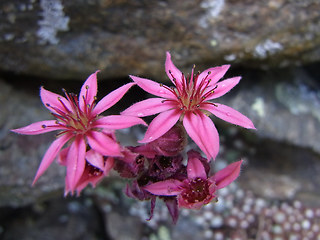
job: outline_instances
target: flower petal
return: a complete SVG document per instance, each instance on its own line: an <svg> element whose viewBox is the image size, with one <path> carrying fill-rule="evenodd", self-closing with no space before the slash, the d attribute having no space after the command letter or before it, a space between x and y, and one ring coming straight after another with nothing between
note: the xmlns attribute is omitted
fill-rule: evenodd
<svg viewBox="0 0 320 240"><path fill-rule="evenodd" d="M240 173L241 165L243 161L242 159L241 161L235 162L229 165L225 168L219 171L213 176L210 178L214 178L216 185L217 189L220 189L225 187L235 180L239 175Z"/></svg>
<svg viewBox="0 0 320 240"><path fill-rule="evenodd" d="M172 82L172 83L178 87L181 87L182 83L183 80L184 82L184 79L182 79L183 76L181 71L174 65L171 59L171 56L169 52L166 52L166 56L165 69L166 73Z"/></svg>
<svg viewBox="0 0 320 240"><path fill-rule="evenodd" d="M154 183L143 187L143 189L155 195L159 195L172 196L178 195L181 191L180 185L181 187L183 183L177 180L171 179L169 180L167 180Z"/></svg>
<svg viewBox="0 0 320 240"><path fill-rule="evenodd" d="M198 177L203 179L207 179L207 175L204 167L202 163L199 159L195 157L191 157L191 159L188 155L187 171L188 177L190 179L198 178Z"/></svg>
<svg viewBox="0 0 320 240"><path fill-rule="evenodd" d="M161 113L156 117L155 117L149 125L149 126L144 137L141 141L138 142L143 143L147 143L155 140L160 137L172 128L179 119L181 114L179 110L175 109L167 111Z"/></svg>
<svg viewBox="0 0 320 240"><path fill-rule="evenodd" d="M64 128L56 124L56 120L48 120L46 121L42 121L36 122L21 128L16 129L12 129L11 131L17 133L27 135L34 135L41 134L57 130L65 129Z"/></svg>
<svg viewBox="0 0 320 240"><path fill-rule="evenodd" d="M113 168L114 164L114 158L112 157L108 157L105 161L104 174L105 176L108 175L112 168Z"/></svg>
<svg viewBox="0 0 320 240"><path fill-rule="evenodd" d="M80 92L79 97L79 102L80 108L83 112L86 105L92 105L95 100L95 98L97 94L97 74L99 71L99 70L89 76L83 85Z"/></svg>
<svg viewBox="0 0 320 240"><path fill-rule="evenodd" d="M170 99L174 99L176 98L174 94L169 90L169 87L167 87L162 84L155 82L151 80L134 76L130 75L131 79L141 88L147 92L154 95L161 97Z"/></svg>
<svg viewBox="0 0 320 240"><path fill-rule="evenodd" d="M183 120L183 124L188 134L199 147L206 155L209 162L213 158L214 160L219 150L219 136L214 124L209 117L207 117L203 112L198 111L197 113L187 113Z"/></svg>
<svg viewBox="0 0 320 240"><path fill-rule="evenodd" d="M86 149L86 145L83 136L79 135L78 135L73 142L70 147L67 156L67 172L66 179L68 183L68 186L72 193L76 188L78 182L82 175L85 168L86 160L85 161Z"/></svg>
<svg viewBox="0 0 320 240"><path fill-rule="evenodd" d="M136 103L131 106L122 112L121 111L121 115L128 115L132 116L143 117L153 115L170 109L176 106L175 105L172 101L165 101L165 99L161 98L151 98Z"/></svg>
<svg viewBox="0 0 320 240"><path fill-rule="evenodd" d="M179 216L179 214L178 203L177 198L166 198L164 201L171 216L173 223L174 224L176 224L178 220Z"/></svg>
<svg viewBox="0 0 320 240"><path fill-rule="evenodd" d="M122 156L121 152L120 151L120 147L118 143L103 132L91 131L91 132L87 134L87 138L88 142L92 149L93 149L101 154L105 156Z"/></svg>
<svg viewBox="0 0 320 240"><path fill-rule="evenodd" d="M133 83L129 83L113 91L100 100L95 107L92 112L93 115L97 115L103 112L117 103L130 88L134 85L136 85Z"/></svg>
<svg viewBox="0 0 320 240"><path fill-rule="evenodd" d="M103 128L114 129L114 130L118 129L122 129L130 127L136 125L141 124L147 126L147 124L141 119L137 117L132 116L120 115L108 115L110 116L103 117L99 119L94 122L93 127L98 128Z"/></svg>
<svg viewBox="0 0 320 240"><path fill-rule="evenodd" d="M211 86L218 82L225 74L229 68L231 66L229 65L224 65L220 66L207 69L201 73L200 74L198 77L198 82L197 80L196 86L198 87L201 82L205 79L207 80L210 79L210 85L208 86Z"/></svg>
<svg viewBox="0 0 320 240"><path fill-rule="evenodd" d="M215 105L206 103L208 104L203 104L202 103L201 108L206 110L210 112L216 116L228 122L250 129L255 129L255 128L251 120L239 112L228 106L222 104L216 103L215 104Z"/></svg>
<svg viewBox="0 0 320 240"><path fill-rule="evenodd" d="M99 153L95 151L92 149L87 152L86 151L86 155L85 157L88 162L93 166L98 168L103 171L104 169L104 161L103 156Z"/></svg>
<svg viewBox="0 0 320 240"><path fill-rule="evenodd" d="M38 179L46 170L51 164L54 160L59 152L66 142L70 140L72 137L72 135L66 134L64 134L57 138L50 146L43 157L34 179L32 185L34 185Z"/></svg>
<svg viewBox="0 0 320 240"><path fill-rule="evenodd" d="M230 78L217 83L216 86L217 86L213 93L206 98L206 100L209 100L217 98L221 96L222 96L228 92L235 86L238 84L241 78L242 77L232 77L234 78Z"/></svg>
<svg viewBox="0 0 320 240"><path fill-rule="evenodd" d="M56 94L41 87L40 92L40 96L43 103L46 108L52 112L60 114L58 113L60 112L67 112L71 110L72 109L70 104L68 100L64 97L58 94Z"/></svg>

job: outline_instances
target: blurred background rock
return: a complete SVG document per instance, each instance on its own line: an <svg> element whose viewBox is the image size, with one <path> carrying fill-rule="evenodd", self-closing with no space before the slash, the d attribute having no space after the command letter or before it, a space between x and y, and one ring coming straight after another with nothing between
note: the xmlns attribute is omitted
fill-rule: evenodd
<svg viewBox="0 0 320 240"><path fill-rule="evenodd" d="M272 239L320 239L320 130L320 0L269 0L265 1L243 0L187 0L183 1L103 0L79 0L75 1L49 0L1 0L0 5L0 216L0 239L7 239L74 239L175 239L179 236L189 239ZM137 203L125 197L121 191L125 183L114 176L104 180L96 190L87 189L80 198L63 198L64 170L54 163L34 187L30 186L42 156L54 135L20 136L10 133L9 129L20 127L33 122L50 118L48 111L43 107L39 98L39 88L42 84L49 90L61 93L61 87L77 93L85 79L97 69L102 70L99 76L99 95L103 96L120 85L129 81L128 75L132 74L164 82L168 81L164 71L165 51L170 51L177 67L188 73L193 65L200 71L213 66L225 64L232 65L225 77L241 75L242 79L238 86L220 100L224 103L233 107L251 118L258 130L250 132L214 119L221 137L221 151L216 162L222 164L244 158L246 164L238 181L225 192L220 193L219 203L210 205L201 211L183 211L177 226L173 228L164 208L158 207L158 217L152 222L146 222L148 210L146 204ZM144 92L135 87L111 112L117 112L146 96ZM143 134L144 129L134 128L119 133L120 141L129 145Z"/></svg>

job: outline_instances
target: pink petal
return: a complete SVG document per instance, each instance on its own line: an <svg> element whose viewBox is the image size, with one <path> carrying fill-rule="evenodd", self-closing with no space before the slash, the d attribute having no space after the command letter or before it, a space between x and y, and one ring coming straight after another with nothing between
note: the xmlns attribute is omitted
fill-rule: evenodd
<svg viewBox="0 0 320 240"><path fill-rule="evenodd" d="M34 185L35 183L38 179L46 170L51 164L54 160L59 152L66 142L70 140L72 137L72 135L67 134L63 134L65 135L62 135L53 142L48 149L45 154L38 169L35 177L32 184Z"/></svg>
<svg viewBox="0 0 320 240"><path fill-rule="evenodd" d="M68 184L68 186L72 192L74 191L76 187L78 182L82 175L85 168L86 161L85 159L86 149L86 145L82 135L78 135L70 147L67 156L67 173L66 177Z"/></svg>
<svg viewBox="0 0 320 240"><path fill-rule="evenodd" d="M176 98L174 94L168 89L170 87L165 87L165 85L155 82L151 80L134 76L130 75L130 76L135 83L141 88L147 92L154 95L161 97L170 99L174 99Z"/></svg>
<svg viewBox="0 0 320 240"><path fill-rule="evenodd" d="M202 163L198 158L194 157L188 158L187 170L188 178L191 179L198 178L198 177L203 179L207 179L207 175L204 167Z"/></svg>
<svg viewBox="0 0 320 240"><path fill-rule="evenodd" d="M147 126L147 124L141 119L133 116L119 115L108 115L110 116L103 117L99 119L94 122L93 127L97 128L101 128L114 129L114 130L118 129L122 129L130 127L136 125L141 124Z"/></svg>
<svg viewBox="0 0 320 240"><path fill-rule="evenodd" d="M89 76L83 85L80 92L79 99L80 108L83 112L84 110L84 106L88 105L92 105L95 100L95 98L97 94L97 74L99 71L99 70Z"/></svg>
<svg viewBox="0 0 320 240"><path fill-rule="evenodd" d="M198 80L196 84L196 86L199 86L200 82L204 80L205 78L206 80L210 79L210 85L214 85L216 83L224 76L228 69L229 69L230 65L224 65L222 66L221 66L210 68L204 71L198 76ZM209 73L210 71L210 75Z"/></svg>
<svg viewBox="0 0 320 240"><path fill-rule="evenodd" d="M214 104L216 105L210 104L203 104L202 103L201 108L206 110L210 112L216 116L228 122L250 129L255 129L255 128L251 120L239 112L230 107L227 106L222 104L216 103Z"/></svg>
<svg viewBox="0 0 320 240"><path fill-rule="evenodd" d="M179 119L181 114L179 110L175 109L174 109L159 114L158 116L153 119L148 128L144 137L141 141L138 142L142 143L147 143L155 140L160 137L172 128Z"/></svg>
<svg viewBox="0 0 320 240"><path fill-rule="evenodd" d="M104 161L103 156L99 153L92 149L87 152L86 153L85 159L93 166L98 168L103 171L104 169Z"/></svg>
<svg viewBox="0 0 320 240"><path fill-rule="evenodd" d="M213 158L214 160L219 150L219 136L214 124L209 117L207 117L203 112L198 111L197 113L187 113L183 120L183 124L188 134L199 147L206 155L209 162Z"/></svg>
<svg viewBox="0 0 320 240"><path fill-rule="evenodd" d="M67 112L71 110L72 109L68 100L64 97L58 94L56 94L41 87L40 92L40 96L42 101L46 108L52 112L57 113L59 113L59 111L63 112ZM53 110L56 109L58 110Z"/></svg>
<svg viewBox="0 0 320 240"><path fill-rule="evenodd" d="M120 151L120 147L118 143L103 132L91 131L88 135L87 133L87 138L88 142L92 149L93 149L101 154L105 156L122 156L122 155Z"/></svg>
<svg viewBox="0 0 320 240"><path fill-rule="evenodd" d="M151 98L136 103L131 106L125 110L120 114L125 115L127 115L141 117L153 115L170 109L176 106L175 105L172 101L165 101L165 99L161 98Z"/></svg>
<svg viewBox="0 0 320 240"><path fill-rule="evenodd" d="M178 87L181 87L182 81L182 73L173 63L171 59L171 56L169 52L166 52L166 56L165 69L166 73L172 82L172 83Z"/></svg>
<svg viewBox="0 0 320 240"><path fill-rule="evenodd" d="M215 179L217 189L220 189L225 187L235 180L238 176L239 176L240 172L241 165L243 161L241 160L242 161L235 162L229 165L225 168L219 171L218 171L214 176L210 177Z"/></svg>
<svg viewBox="0 0 320 240"><path fill-rule="evenodd" d="M169 180L167 180L154 183L143 187L143 189L155 195L173 196L178 195L181 191L180 185L181 187L183 183L177 180L171 179Z"/></svg>
<svg viewBox="0 0 320 240"><path fill-rule="evenodd" d="M63 148L62 151L61 149L56 159L59 164L63 166L66 166L67 164L66 159L67 161L67 155L69 151L69 147L65 147L67 148Z"/></svg>
<svg viewBox="0 0 320 240"><path fill-rule="evenodd" d="M214 91L214 93L209 96L206 100L209 100L217 98L221 96L222 96L228 92L235 86L238 84L241 78L242 77L233 77L235 78L230 78L217 83L217 87Z"/></svg>
<svg viewBox="0 0 320 240"><path fill-rule="evenodd" d="M12 129L11 131L17 133L27 135L34 135L41 134L57 130L65 129L64 128L56 124L56 120L48 120L46 121L42 121L36 122L24 127L16 129Z"/></svg>
<svg viewBox="0 0 320 240"><path fill-rule="evenodd" d="M136 85L133 83L129 83L113 91L107 95L102 99L98 102L94 109L92 113L93 115L97 115L103 112L111 107L117 103L130 88L134 85Z"/></svg>
<svg viewBox="0 0 320 240"><path fill-rule="evenodd" d="M110 157L109 157L105 160L104 175L108 175L112 168L113 168L114 164L114 158Z"/></svg>

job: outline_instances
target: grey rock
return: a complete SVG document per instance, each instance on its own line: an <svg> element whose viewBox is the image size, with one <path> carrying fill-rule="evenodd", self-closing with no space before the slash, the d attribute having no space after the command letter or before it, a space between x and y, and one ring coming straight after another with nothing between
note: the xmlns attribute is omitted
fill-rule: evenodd
<svg viewBox="0 0 320 240"><path fill-rule="evenodd" d="M25 240L54 240L58 239L71 240L78 240L85 239L90 240L107 239L103 232L103 223L101 223L98 213L89 198L82 201L78 199L74 200L70 200L59 198L54 198L48 201L32 205L32 207L16 209L6 209L2 211L2 217L6 217L6 221L1 223L3 227L3 235L0 234L1 239L6 240L18 239Z"/></svg>
<svg viewBox="0 0 320 240"><path fill-rule="evenodd" d="M282 141L302 147L306 147L320 153L320 132L317 130L320 129L320 90L318 81L315 75L310 74L305 68L289 68L282 71L272 70L274 71L253 71L249 72L243 71L242 80L234 90L219 99L220 102L234 108L249 117L253 122L258 130L253 132L262 138L267 138L278 141Z"/></svg>
<svg viewBox="0 0 320 240"><path fill-rule="evenodd" d="M189 67L195 64L210 66L228 62L259 67L296 65L320 60L319 36L320 20L320 5L318 0L304 0L300 1L284 0L252 1L254 0L228 1L223 0L151 1L136 0L132 1L80 0L76 1L46 0L15 1L3 0L0 4L0 57L1 65L0 70L28 75L45 76L52 78L81 79L98 69L102 69L105 78L123 77L129 74L143 75L159 79L164 77L163 64L166 50L171 50L178 66Z"/></svg>
<svg viewBox="0 0 320 240"><path fill-rule="evenodd" d="M46 134L35 136L26 136L20 135L10 132L10 129L22 127L37 121L50 119L50 114L42 104L39 97L31 94L26 91L14 89L2 80L0 82L0 99L1 105L0 126L0 206L22 206L36 201L40 199L50 198L58 192L61 196L64 183L64 169L56 164L52 164L45 174L41 177L34 187L31 186L35 174L43 155L50 143L54 138L54 134Z"/></svg>

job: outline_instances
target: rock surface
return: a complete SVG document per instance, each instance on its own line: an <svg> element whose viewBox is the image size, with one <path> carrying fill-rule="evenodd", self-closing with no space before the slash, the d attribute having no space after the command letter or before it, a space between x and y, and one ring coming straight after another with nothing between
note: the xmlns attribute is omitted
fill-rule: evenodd
<svg viewBox="0 0 320 240"><path fill-rule="evenodd" d="M0 4L0 71L14 72L19 74L61 79L81 79L100 68L107 78L123 77L129 74L143 75L159 79L164 77L163 63L166 49L174 53L177 65L188 68L195 63L210 66L227 62L259 67L282 66L301 64L320 60L320 4L318 0L303 0L299 1L283 0L254 1L250 0L196 0L189 0L181 2L173 1L145 1L141 0L127 1L90 0L66 1L59 0L17 1L3 0Z"/></svg>
<svg viewBox="0 0 320 240"><path fill-rule="evenodd" d="M64 170L56 164L53 164L43 176L39 180L34 187L30 187L40 162L47 148L54 137L54 134L46 134L35 136L23 136L10 132L10 129L21 127L36 121L45 120L51 117L47 110L43 106L38 96L31 95L22 89L14 89L1 79L0 84L0 99L1 105L0 126L0 206L13 206L17 207L32 203L42 198L46 199L51 197L57 193L61 196L61 192L64 187Z"/></svg>
<svg viewBox="0 0 320 240"><path fill-rule="evenodd" d="M241 70L242 79L239 85L229 93L217 100L227 105L231 106L249 117L254 123L257 130L254 134L258 135L262 138L267 138L278 141L282 141L302 147L310 148L320 154L320 132L317 130L320 129L320 89L317 75L312 71L307 68L289 68L279 71L251 71ZM316 65L311 68L316 69L318 65Z"/></svg>

